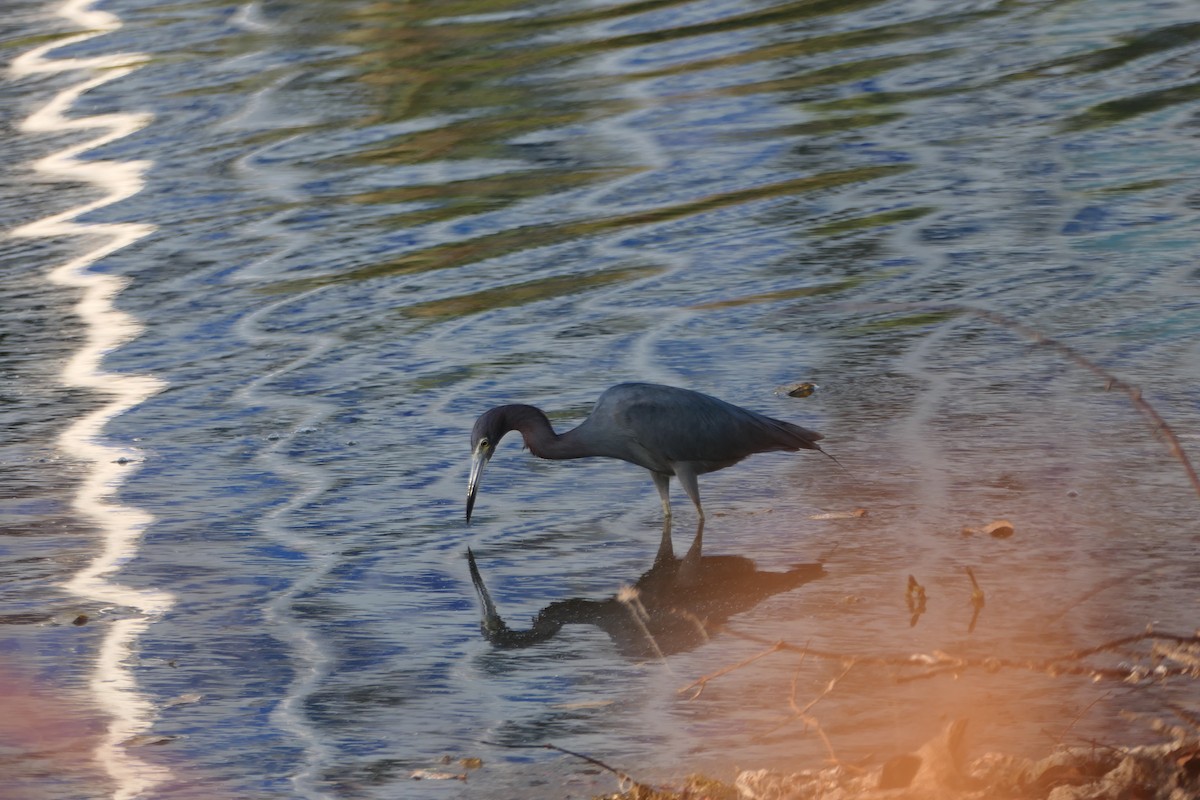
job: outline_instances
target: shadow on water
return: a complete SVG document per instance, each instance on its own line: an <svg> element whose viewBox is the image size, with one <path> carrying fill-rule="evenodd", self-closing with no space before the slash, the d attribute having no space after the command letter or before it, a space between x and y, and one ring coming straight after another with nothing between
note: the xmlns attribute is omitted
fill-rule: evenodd
<svg viewBox="0 0 1200 800"><path fill-rule="evenodd" d="M671 521L664 521L661 543L652 566L630 587L622 587L614 596L604 600L573 598L553 602L537 613L528 629L514 630L503 621L484 583L471 549L467 551L470 573L482 607L481 631L492 644L504 648L525 648L551 639L567 625L594 625L609 635L622 655L636 659L665 656L694 649L709 640L711 634L735 614L749 610L770 596L794 589L825 574L822 565L815 563L795 564L786 572L761 571L748 557L731 555L702 556L703 524L702 519L687 553L681 559L675 556L671 538Z"/></svg>

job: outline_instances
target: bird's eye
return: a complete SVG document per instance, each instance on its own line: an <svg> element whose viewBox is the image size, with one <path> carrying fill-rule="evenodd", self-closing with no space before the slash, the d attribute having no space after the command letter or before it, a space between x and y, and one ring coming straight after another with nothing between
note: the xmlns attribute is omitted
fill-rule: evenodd
<svg viewBox="0 0 1200 800"><path fill-rule="evenodd" d="M479 446L483 449L489 449L491 446L489 440L485 438L480 440Z"/></svg>

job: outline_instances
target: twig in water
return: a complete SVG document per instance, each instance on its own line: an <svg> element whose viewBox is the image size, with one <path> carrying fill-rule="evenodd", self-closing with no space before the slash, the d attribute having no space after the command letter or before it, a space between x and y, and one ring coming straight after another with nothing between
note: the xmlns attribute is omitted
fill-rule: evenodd
<svg viewBox="0 0 1200 800"><path fill-rule="evenodd" d="M714 679L737 670L773 653L778 651L784 647L784 642L777 642L765 650L747 658L736 664L722 668L713 673L703 676L690 684L678 690L681 694L691 689L696 688L695 692L689 700L694 700L700 697L708 682Z"/></svg>
<svg viewBox="0 0 1200 800"><path fill-rule="evenodd" d="M650 616L640 599L640 594L635 587L624 586L617 592L617 600L624 605L633 620L643 634L660 661L668 670L673 672L667 664L666 659L655 638L647 626L645 622Z"/></svg>
<svg viewBox="0 0 1200 800"><path fill-rule="evenodd" d="M790 723L798 719L804 723L806 727L811 727L821 739L827 750L832 764L841 765L841 761L837 756L830 740L824 731L818 719L809 713L814 706L831 693L837 685L856 664L851 660L838 675L828 681L824 689L812 699L802 708L797 705L796 698L797 679L799 675L799 666L793 679L791 695L789 699L789 704L793 712L792 716L779 723L772 728L754 737L755 740L761 740Z"/></svg>
<svg viewBox="0 0 1200 800"><path fill-rule="evenodd" d="M910 627L915 627L921 616L927 611L927 600L925 588L910 573L906 590L906 604L911 615L910 620Z"/></svg>
<svg viewBox="0 0 1200 800"><path fill-rule="evenodd" d="M975 577L972 569L968 566L966 571L972 585L971 601L973 608L973 615L969 624L968 633L973 633L980 614L985 605L985 596Z"/></svg>
<svg viewBox="0 0 1200 800"><path fill-rule="evenodd" d="M1146 654L1122 650L1128 645L1146 642L1165 643L1183 646L1200 647L1200 633L1187 636L1176 634L1146 631L1142 633L1117 638L1092 647L1079 649L1041 660L1022 660L992 656L978 657L955 656L939 651L898 656L859 656L818 649L777 640L767 650L740 663L717 671L686 687L682 691L730 672L776 651L788 651L823 660L835 660L860 666L886 666L926 670L915 675L901 676L896 682L906 682L935 677L946 672L957 673L972 669L982 669L991 673L1003 669L1016 669L1044 673L1050 675L1085 675L1097 680L1113 680L1132 684L1178 676L1200 677L1200 667L1183 661L1180 666L1129 664L1116 667L1097 667L1083 663L1088 657L1106 652L1125 655L1129 658L1150 658ZM722 630L728 635L749 641L767 643L764 638L723 626Z"/></svg>
<svg viewBox="0 0 1200 800"><path fill-rule="evenodd" d="M1072 347L1012 318L994 311L960 304L918 302L914 303L859 303L845 304L845 308L860 311L866 310L889 311L936 311L971 314L999 326L1013 331L1037 344L1056 350L1065 357L1103 380L1106 391L1119 390L1127 395L1135 409L1151 422L1151 430L1164 441L1170 454L1180 463L1194 490L1200 496L1200 478L1173 430L1159 413L1144 397L1140 388L1126 382L1105 369Z"/></svg>
<svg viewBox="0 0 1200 800"><path fill-rule="evenodd" d="M1166 707L1196 731L1200 733L1200 714L1184 708L1173 702L1167 702Z"/></svg>
<svg viewBox="0 0 1200 800"><path fill-rule="evenodd" d="M1144 399L1141 389L1122 380L1106 370L1073 348L1034 329L1004 315L988 310L968 308L971 312L984 319L1016 331L1037 343L1056 350L1071 360L1104 380L1106 391L1121 390L1128 396L1135 408L1153 423L1152 430L1164 440L1170 453L1180 462L1195 491L1200 495L1200 478L1173 431L1167 423L1150 403Z"/></svg>
<svg viewBox="0 0 1200 800"><path fill-rule="evenodd" d="M1096 705L1112 696L1113 692L1109 691L1097 697L1080 711L1062 731L1056 738L1054 744L1055 748L1060 746L1064 738L1087 712L1091 710Z"/></svg>
<svg viewBox="0 0 1200 800"><path fill-rule="evenodd" d="M537 744L510 744L481 740L481 744L512 749L544 749L556 751L582 760L616 775L622 784L621 791L627 791L626 784L634 788L654 793L665 794L665 790L642 782L637 780L627 773L593 757L549 743Z"/></svg>

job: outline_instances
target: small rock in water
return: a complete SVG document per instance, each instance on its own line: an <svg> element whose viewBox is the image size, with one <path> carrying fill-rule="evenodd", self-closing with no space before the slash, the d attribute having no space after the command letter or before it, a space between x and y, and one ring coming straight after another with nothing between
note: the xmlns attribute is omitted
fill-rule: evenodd
<svg viewBox="0 0 1200 800"><path fill-rule="evenodd" d="M1010 521L1001 519L992 522L985 526L978 528L966 526L962 527L961 532L962 536L970 536L976 534L986 534L998 539L1010 538L1016 530Z"/></svg>
<svg viewBox="0 0 1200 800"><path fill-rule="evenodd" d="M984 532L995 538L1007 538L1013 535L1014 531L1014 527L1012 523L1006 520L997 520L984 527Z"/></svg>
<svg viewBox="0 0 1200 800"><path fill-rule="evenodd" d="M800 398L807 397L813 394L820 386L809 382L801 382L788 387L786 392L788 396Z"/></svg>

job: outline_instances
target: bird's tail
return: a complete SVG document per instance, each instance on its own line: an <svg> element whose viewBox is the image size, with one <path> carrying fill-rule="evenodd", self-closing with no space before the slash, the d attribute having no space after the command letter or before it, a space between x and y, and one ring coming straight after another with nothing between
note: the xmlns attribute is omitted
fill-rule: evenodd
<svg viewBox="0 0 1200 800"><path fill-rule="evenodd" d="M773 420L784 432L792 449L800 449L821 450L817 442L825 437L820 433L789 422L778 420Z"/></svg>

